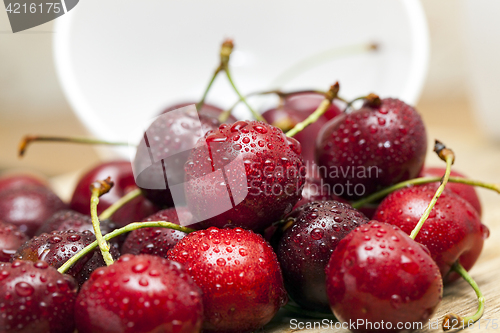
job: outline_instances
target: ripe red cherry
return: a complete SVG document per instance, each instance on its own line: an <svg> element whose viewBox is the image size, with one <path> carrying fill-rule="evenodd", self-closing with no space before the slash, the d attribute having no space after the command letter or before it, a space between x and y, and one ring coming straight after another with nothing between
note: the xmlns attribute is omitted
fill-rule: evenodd
<svg viewBox="0 0 500 333"><path fill-rule="evenodd" d="M195 145L198 139L209 130L216 129L220 124L218 119L219 109L209 106L204 106L202 113L197 113L194 108L187 108L181 111L169 112L189 104L179 104L167 109L150 125L138 146L134 162L134 168L136 175L136 182L146 197L160 207L174 207L174 202L170 189L171 184L181 184L184 180L184 166L190 151ZM178 206L184 203L177 201ZM233 117L227 121L234 121Z"/></svg>
<svg viewBox="0 0 500 333"><path fill-rule="evenodd" d="M362 197L388 186L417 176L424 163L427 145L426 133L424 125L420 116L414 108L397 99L386 98L382 100L380 106L367 106L348 114L342 114L327 123L318 135L316 150L316 158L322 177L332 186L333 194L349 199Z"/></svg>
<svg viewBox="0 0 500 333"><path fill-rule="evenodd" d="M46 262L40 261L36 262L22 261L17 260L12 263L6 263L0 264L0 331L6 333L30 333L34 332L41 333L71 333L75 329L73 312L77 291L77 285L73 278L67 275L60 274L55 268L49 266Z"/></svg>
<svg viewBox="0 0 500 333"><path fill-rule="evenodd" d="M19 247L14 255L14 259L26 260L35 262L39 260L43 260L56 269L62 266L68 260L85 247L95 241L95 236L89 231L78 232L71 230L66 231L54 231L49 234L45 233L34 237ZM79 285L82 285L89 277L92 272L99 267L104 266L105 263L99 250L97 248L81 259L69 269L67 273L75 278ZM117 258L119 254L115 247L111 247L110 251L113 257Z"/></svg>
<svg viewBox="0 0 500 333"><path fill-rule="evenodd" d="M10 262L12 257L16 251L22 244L28 240L28 237L24 233L20 232L18 228L14 225L6 223L0 222L0 262Z"/></svg>
<svg viewBox="0 0 500 333"><path fill-rule="evenodd" d="M481 217L482 210L480 201L474 186L464 184L448 182L446 185L446 189L450 190L463 198L471 204L476 210ZM435 177L437 176L442 177L445 173L445 167L426 167L420 172L419 177ZM452 170L450 174L452 176L466 178L468 178L459 172ZM433 186L437 190L439 183L431 183L427 186Z"/></svg>
<svg viewBox="0 0 500 333"><path fill-rule="evenodd" d="M316 201L322 201L333 200L338 201L344 203L348 203L345 199L338 197L332 194L332 190L330 185L325 183L321 178L313 178L308 176L302 191L302 198L298 201L294 207L294 209L309 203Z"/></svg>
<svg viewBox="0 0 500 333"><path fill-rule="evenodd" d="M223 124L216 130L206 133L205 137L199 140L196 147L191 153L186 163L186 180L185 187L188 206L195 219L201 222L191 226L197 228L236 226L258 231L264 229L283 215L290 212L295 204L300 198L305 179L305 170L301 153L301 146L295 139L286 137L280 129L260 121L239 121L231 125Z"/></svg>
<svg viewBox="0 0 500 333"><path fill-rule="evenodd" d="M322 94L311 92L299 92L289 95L284 99L283 104L275 108L265 111L262 115L267 122L277 127L281 128L285 132L304 120L315 111L325 98ZM332 103L325 113L314 123L309 126L305 129L293 137L302 144L303 157L307 164L314 162L314 153L316 137L322 126L329 120L342 113L340 109L336 104Z"/></svg>
<svg viewBox="0 0 500 333"><path fill-rule="evenodd" d="M136 256L128 254L119 258L113 265L96 270L82 287L78 296L75 307L75 317L77 329L79 333L100 332L105 333L118 332L129 333L163 332L192 333L200 331L203 318L203 306L201 300L201 292L180 264L172 261L149 255L140 255Z"/></svg>
<svg viewBox="0 0 500 333"><path fill-rule="evenodd" d="M0 177L0 193L7 190L18 189L23 187L30 186L49 187L46 181L38 177L28 174L9 174Z"/></svg>
<svg viewBox="0 0 500 333"><path fill-rule="evenodd" d="M130 253L131 254L146 254L155 255L160 257L167 258L167 252L181 239L187 235L184 232L171 229L158 227L159 228L141 228L130 232L122 246L122 254ZM165 221L177 224L179 225L179 219L177 214L183 214L182 220L187 220L192 219L191 213L185 208L180 207L176 209L172 208L162 210L147 218L143 221Z"/></svg>
<svg viewBox="0 0 500 333"><path fill-rule="evenodd" d="M371 327L367 324L358 326L355 330L360 332L389 331L389 324L394 331L404 331L418 322L424 323L432 315L442 298L442 282L438 267L422 246L410 238L398 228L389 224L371 221L371 223L357 228L348 234L338 245L332 254L326 270L326 285L332 311L340 321L357 323L361 320L377 325L383 322L385 326ZM398 323L403 323L403 327L397 327Z"/></svg>
<svg viewBox="0 0 500 333"><path fill-rule="evenodd" d="M110 176L115 186L105 195L100 198L97 210L99 214L129 192L137 188L135 182L131 165L129 161L112 161L99 164L89 170L81 177L74 191L70 204L70 208L78 212L86 215L90 215L90 204L91 192L89 189L90 185L97 180L105 179ZM138 221L154 213L158 209L149 201L141 196L124 205L112 215L112 219L117 225L122 226L131 222Z"/></svg>
<svg viewBox="0 0 500 333"><path fill-rule="evenodd" d="M16 225L20 231L31 237L42 224L42 223L56 212L67 208L66 204L62 202L58 196L48 188L37 186L24 186L26 187L16 188L4 191L0 193L0 220Z"/></svg>
<svg viewBox="0 0 500 333"><path fill-rule="evenodd" d="M282 270L286 288L292 299L305 308L318 311L329 312L329 302L326 294L325 275L325 269L332 253L341 239L342 239L353 229L369 221L364 215L347 204L335 201L324 201L322 202L313 202L302 206L289 215L296 218L294 224L284 232L280 239L277 249L277 254Z"/></svg>
<svg viewBox="0 0 500 333"><path fill-rule="evenodd" d="M169 258L184 264L195 282L201 289L203 293L204 315L204 330L222 332L251 332L263 326L271 320L287 299L279 266L276 256L272 249L261 236L256 234L251 231L238 228L230 229L220 229L213 227L208 229L191 233L178 242L169 253Z"/></svg>
<svg viewBox="0 0 500 333"><path fill-rule="evenodd" d="M455 273L448 275L451 267L458 259L463 267L468 270L474 265L481 252L485 238L489 236L488 228L481 223L478 213L466 200L452 192L445 190L438 200L415 240L427 247L439 267L445 282L453 280L459 277ZM392 193L383 200L375 213L374 218L397 226L409 235L412 231L430 202L435 192L434 186L415 186L402 189Z"/></svg>
<svg viewBox="0 0 500 333"><path fill-rule="evenodd" d="M44 222L37 231L35 235L40 235L43 233L49 233L53 231L57 231L72 230L80 232L87 230L94 233L91 217L71 210L62 210L57 212ZM114 223L109 220L100 221L100 228L102 233L105 234L115 229Z"/></svg>

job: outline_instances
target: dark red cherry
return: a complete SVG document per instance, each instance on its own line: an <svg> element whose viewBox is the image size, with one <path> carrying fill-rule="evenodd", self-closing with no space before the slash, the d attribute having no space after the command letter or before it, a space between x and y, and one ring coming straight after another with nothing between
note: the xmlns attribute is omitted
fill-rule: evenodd
<svg viewBox="0 0 500 333"><path fill-rule="evenodd" d="M208 132L205 137L199 140L196 147L191 153L185 167L186 173L185 189L188 206L195 219L201 222L191 226L195 228L237 226L258 231L262 230L290 211L300 198L305 179L305 169L301 155L301 144L294 139L286 137L280 128L258 121L239 121L231 125L223 124L216 130Z"/></svg>
<svg viewBox="0 0 500 333"><path fill-rule="evenodd" d="M197 113L195 107L176 110L190 104L179 104L167 109L156 118L146 131L143 138L138 146L134 162L134 168L137 184L142 190L145 196L160 207L174 207L174 201L170 187L180 184L180 193L177 197L176 206L185 204L182 184L184 180L184 165L190 152L194 147L198 139L209 130L216 129L220 124L217 110L209 106L205 106L206 113Z"/></svg>
<svg viewBox="0 0 500 333"><path fill-rule="evenodd" d="M445 282L457 279L458 275L454 273L448 275L451 267L455 261L459 260L462 266L467 270L472 267L480 255L484 241L489 235L489 229L481 223L478 213L471 204L461 197L446 189L438 200L417 236L415 240L428 248L432 257L436 262ZM412 231L430 202L435 193L435 186L417 186L405 188L392 193L383 200L374 216L378 220L397 226L409 235Z"/></svg>
<svg viewBox="0 0 500 333"><path fill-rule="evenodd" d="M330 185L325 183L323 179L319 178L312 178L308 176L305 183L304 187L302 191L302 198L298 201L294 207L294 209L314 201L322 201L333 200L345 203L349 203L344 199L337 196L332 193L332 189Z"/></svg>
<svg viewBox="0 0 500 333"><path fill-rule="evenodd" d="M328 122L319 133L316 148L316 160L322 176L332 187L333 194L349 199L358 198L368 195L380 189L399 182L416 177L424 164L427 146L427 141L425 128L420 116L414 108L397 99L386 98L382 100L380 106L371 106L367 105L351 113L341 115Z"/></svg>
<svg viewBox="0 0 500 333"><path fill-rule="evenodd" d="M20 232L18 228L14 225L6 223L0 221L0 262L10 262L12 257L18 248L29 239L24 233Z"/></svg>
<svg viewBox="0 0 500 333"><path fill-rule="evenodd" d="M285 132L304 120L316 110L325 98L322 94L311 92L297 92L297 93L289 95L284 99L282 104L275 108L265 111L262 115L267 122L275 126L280 128ZM314 154L316 137L322 126L331 119L342 113L340 105L332 103L325 113L315 122L293 137L302 144L303 157L308 166L314 162Z"/></svg>
<svg viewBox="0 0 500 333"><path fill-rule="evenodd" d="M89 188L91 184L97 180L101 180L110 177L114 184L113 188L105 195L100 197L97 209L98 215L122 197L127 193L137 188L135 182L130 161L112 161L99 164L86 172L79 181L74 191L70 204L70 208L78 212L86 215L90 215L90 204L91 192ZM131 222L139 221L158 210L150 201L141 196L124 205L112 215L112 219L118 226L122 226Z"/></svg>
<svg viewBox="0 0 500 333"><path fill-rule="evenodd" d="M186 233L171 229L159 227L157 228L141 228L130 232L122 246L122 254L130 253L131 254L149 254L167 258L167 252L181 239L186 236ZM180 225L178 214L182 214L181 220L189 220L193 218L187 208L179 207L181 208L171 208L160 211L143 220L146 221L164 221L174 223Z"/></svg>
<svg viewBox="0 0 500 333"><path fill-rule="evenodd" d="M43 233L49 233L53 231L57 231L72 230L80 232L87 230L94 233L94 229L92 224L91 217L71 210L62 210L57 212L44 222L38 230L37 229L36 235L40 235ZM110 233L116 227L114 223L109 220L100 221L100 227L102 234Z"/></svg>
<svg viewBox="0 0 500 333"><path fill-rule="evenodd" d="M184 269L179 263L148 255L141 255L135 256L128 254L121 257L111 266L98 269L82 287L77 299L75 307L75 316L78 332L83 333L97 332L106 333L120 332L125 333L166 332L187 333L195 333L200 331L203 318L203 307L201 299L201 292Z"/></svg>
<svg viewBox="0 0 500 333"><path fill-rule="evenodd" d="M347 204L335 201L324 201L322 202L313 202L302 206L290 214L296 219L292 226L287 229L281 237L277 247L277 256L282 269L286 289L292 299L304 308L325 312L329 312L329 302L326 294L325 277L325 269L332 253L341 239L342 239L353 229L369 221L364 215Z"/></svg>
<svg viewBox="0 0 500 333"><path fill-rule="evenodd" d="M355 332L392 331L411 331L416 323L426 323L442 299L443 286L438 267L429 255L427 250L393 225L371 221L371 223L358 227L341 240L332 254L326 270L326 285L332 311L340 321L358 323L353 327ZM369 326L367 322L377 325L379 327Z"/></svg>
<svg viewBox="0 0 500 333"><path fill-rule="evenodd" d="M77 284L71 276L61 274L44 262L15 261L11 263L0 264L0 333L72 333L75 328L73 312L77 291Z"/></svg>
<svg viewBox="0 0 500 333"><path fill-rule="evenodd" d="M474 186L469 185L457 183L448 182L445 187L463 198L471 204L475 208L481 218L482 210L480 201ZM426 167L420 172L419 177L435 177L437 176L442 177L445 173L445 168L441 167ZM452 170L450 175L452 176L466 178L462 173ZM440 184L438 183L433 183L436 191Z"/></svg>
<svg viewBox="0 0 500 333"><path fill-rule="evenodd" d="M204 315L204 330L211 332L252 332L268 323L287 300L279 265L274 252L261 236L256 234L251 231L238 228L230 229L218 229L213 227L208 229L191 233L178 242L169 253L169 258L184 264L195 282L201 289L203 293Z"/></svg>
<svg viewBox="0 0 500 333"><path fill-rule="evenodd" d="M24 187L7 190L0 193L0 220L16 225L20 231L31 237L42 224L42 223L56 212L67 208L66 204L53 192L47 188L39 186L24 186Z"/></svg>
<svg viewBox="0 0 500 333"><path fill-rule="evenodd" d="M95 241L95 236L89 231L78 232L71 230L66 231L54 231L49 234L45 233L34 237L22 245L13 256L14 259L26 260L35 262L39 260L43 260L56 269L60 267L68 260L85 247ZM69 269L67 273L75 278L77 282L81 285L87 280L92 272L99 267L104 266L105 264L99 249L95 249L81 259ZM112 246L110 251L114 258L120 257L118 251Z"/></svg>
<svg viewBox="0 0 500 333"><path fill-rule="evenodd" d="M48 183L43 179L39 177L29 174L9 174L0 176L0 192L8 190L17 189L28 186L48 187Z"/></svg>

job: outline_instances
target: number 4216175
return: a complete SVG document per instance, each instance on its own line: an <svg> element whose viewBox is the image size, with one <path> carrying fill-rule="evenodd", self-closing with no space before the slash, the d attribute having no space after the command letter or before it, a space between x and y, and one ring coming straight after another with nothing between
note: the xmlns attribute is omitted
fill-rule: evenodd
<svg viewBox="0 0 500 333"><path fill-rule="evenodd" d="M31 14L40 13L53 13L57 14L61 12L61 8L60 3L29 3L31 4L23 3L24 4L16 3L9 3L6 9L7 13L19 14L24 13L33 13Z"/></svg>

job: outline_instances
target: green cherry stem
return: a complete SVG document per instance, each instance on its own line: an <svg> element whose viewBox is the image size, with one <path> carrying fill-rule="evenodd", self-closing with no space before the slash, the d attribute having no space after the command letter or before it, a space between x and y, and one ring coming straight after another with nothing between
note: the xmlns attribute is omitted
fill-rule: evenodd
<svg viewBox="0 0 500 333"><path fill-rule="evenodd" d="M437 182L441 181L443 177L420 177L401 182L397 184L393 185L371 195L352 203L352 207L357 209L367 204L378 200L383 198L389 194L399 189L414 185L419 185ZM500 194L500 184L488 183L476 180L469 179L460 177L453 177L449 176L448 182L453 183L459 183L474 186L481 187L487 189L492 190Z"/></svg>
<svg viewBox="0 0 500 333"><path fill-rule="evenodd" d="M435 140L434 150L440 158L446 162L446 170L440 185L436 191L434 196L421 217L419 221L415 227L410 234L410 238L415 239L419 232L421 228L429 216L430 213L439 198L443 192L450 176L451 167L454 162L455 157L453 151L450 149L446 148L446 146L439 141Z"/></svg>
<svg viewBox="0 0 500 333"><path fill-rule="evenodd" d="M125 195L102 212L99 216L99 220L104 220L108 219L118 210L123 206L134 199L140 196L142 192L141 191L140 189L135 189Z"/></svg>
<svg viewBox="0 0 500 333"><path fill-rule="evenodd" d="M39 135L28 135L23 138L19 144L18 153L19 157L23 157L29 145L33 142L52 142L75 143L81 144L100 145L127 146L131 146L129 143L121 142L111 142L102 140L86 138L76 137L73 138L67 137L43 136Z"/></svg>
<svg viewBox="0 0 500 333"><path fill-rule="evenodd" d="M108 241L113 238L140 228L158 227L162 227L184 232L188 234L196 230L178 225L170 222L162 221L152 221L150 222L134 222L127 225L121 228L115 230L103 236L104 240ZM98 247L98 242L97 240L84 248L76 254L61 266L58 271L63 274L73 265L80 259Z"/></svg>
<svg viewBox="0 0 500 333"><path fill-rule="evenodd" d="M97 206L99 202L99 197L104 194L108 192L114 184L109 177L103 181L96 181L90 185L91 195L91 203L90 210L92 223L97 243L100 249L104 260L107 266L113 264L113 259L109 250L110 249L109 245L103 237L100 228L100 224L99 219L97 215Z"/></svg>
<svg viewBox="0 0 500 333"><path fill-rule="evenodd" d="M327 110L331 104L334 98L336 98L339 91L339 83L337 82L330 87L329 91L325 94L325 98L316 110L303 121L295 125L293 128L286 132L287 137L292 137L303 130L309 125L317 121Z"/></svg>
<svg viewBox="0 0 500 333"><path fill-rule="evenodd" d="M471 324L479 320L482 316L484 312L485 304L485 299L477 284L460 263L457 260L452 267L452 270L459 274L473 288L476 294L478 302L478 308L475 314L471 316L461 317L454 313L450 313L446 315L443 320L442 327L444 331L448 330L452 328L457 327L457 324L463 327L467 327Z"/></svg>

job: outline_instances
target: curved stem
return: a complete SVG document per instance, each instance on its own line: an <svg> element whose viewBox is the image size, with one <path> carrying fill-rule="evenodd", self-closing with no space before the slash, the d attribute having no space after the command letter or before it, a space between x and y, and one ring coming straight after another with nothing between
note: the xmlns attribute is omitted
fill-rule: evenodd
<svg viewBox="0 0 500 333"><path fill-rule="evenodd" d="M445 174L434 196L421 217L417 224L411 232L410 237L414 240L417 236L421 228L425 222L434 206L444 190L450 176L451 166L454 162L455 157L452 151L444 146L442 143L436 140L435 145L435 150L441 159L446 160L446 169Z"/></svg>
<svg viewBox="0 0 500 333"><path fill-rule="evenodd" d="M29 145L33 142L52 142L75 143L79 144L102 145L125 146L130 146L130 143L118 142L111 142L102 140L86 138L76 137L57 137L51 136L31 135L27 135L20 141L18 150L18 154L21 158L25 153Z"/></svg>
<svg viewBox="0 0 500 333"><path fill-rule="evenodd" d="M289 304L286 304L283 308L293 313L301 316L305 316L313 318L324 319L331 319L337 321L337 318L331 313L326 313L314 311L307 310L300 307Z"/></svg>
<svg viewBox="0 0 500 333"><path fill-rule="evenodd" d="M364 205L378 200L399 189L407 187L413 185L418 185L439 182L442 180L442 177L420 177L401 182L386 188L371 195L352 203L352 207L357 209L364 206ZM485 182L459 177L453 177L449 176L448 182L465 184L467 185L481 187L487 189L492 190L500 194L500 184L487 183Z"/></svg>
<svg viewBox="0 0 500 333"><path fill-rule="evenodd" d="M484 312L485 304L485 299L477 284L474 280L457 260L452 267L452 270L461 275L463 279L469 283L469 284L474 290L476 294L478 303L478 308L475 314L471 316L461 317L454 313L450 313L445 316L443 320L442 327L445 331L458 326L463 327L469 327L473 323L479 320L482 316Z"/></svg>
<svg viewBox="0 0 500 333"><path fill-rule="evenodd" d="M136 189L132 191L131 191L110 206L106 209L99 215L99 219L101 220L105 220L110 218L113 214L123 206L134 199L141 195L141 193L142 193L140 189Z"/></svg>
<svg viewBox="0 0 500 333"><path fill-rule="evenodd" d="M331 104L333 99L337 96L339 89L339 84L340 83L336 82L325 95L325 98L316 110L311 114L303 121L295 125L295 127L285 133L288 137L292 137L303 130L309 125L317 121L327 110Z"/></svg>
<svg viewBox="0 0 500 333"><path fill-rule="evenodd" d="M152 221L150 222L134 222L129 224L124 227L115 230L103 236L104 240L108 241L113 238L140 228L158 227L162 227L172 229L183 232L188 233L194 232L196 230L185 227L183 227L173 223L164 221ZM58 271L63 274L74 264L80 259L98 247L98 242L97 240L87 246L72 257L59 268Z"/></svg>
<svg viewBox="0 0 500 333"><path fill-rule="evenodd" d="M204 92L201 99L196 105L197 111L200 112L205 102L206 97L214 82L216 78L222 69L222 68L219 64L219 66L215 71Z"/></svg>
<svg viewBox="0 0 500 333"><path fill-rule="evenodd" d="M92 193L91 198L91 204L90 208L91 218L92 223L97 242L101 251L104 260L107 266L111 265L114 262L110 252L109 251L110 248L108 243L104 239L101 232L99 219L97 215L97 206L99 202L99 197L108 192L112 188L113 184L108 176L106 180L102 181L98 181L91 184L90 188Z"/></svg>
<svg viewBox="0 0 500 333"><path fill-rule="evenodd" d="M240 92L237 88L233 80L230 72L228 67L226 66L224 70L228 79L228 80L236 93L239 97L241 101L245 104L250 111L254 117L256 119L260 121L265 121L264 118L249 105L246 99Z"/></svg>

